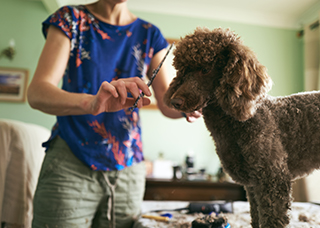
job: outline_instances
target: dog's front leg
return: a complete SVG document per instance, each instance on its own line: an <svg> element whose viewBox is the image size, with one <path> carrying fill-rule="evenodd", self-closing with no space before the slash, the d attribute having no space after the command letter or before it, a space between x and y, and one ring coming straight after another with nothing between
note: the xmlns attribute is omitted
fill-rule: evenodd
<svg viewBox="0 0 320 228"><path fill-rule="evenodd" d="M290 209L291 201L291 181L289 177L280 171L279 172L280 175L269 175L267 179L262 179L258 185L254 188L255 198L257 202L258 206L259 218L260 228L283 228L287 226L290 221L288 214L288 210Z"/></svg>
<svg viewBox="0 0 320 228"><path fill-rule="evenodd" d="M257 203L255 199L254 193L254 189L253 187L245 186L245 188L250 205L250 209L251 221L252 219L251 224L253 228L259 228L259 218L258 207Z"/></svg>

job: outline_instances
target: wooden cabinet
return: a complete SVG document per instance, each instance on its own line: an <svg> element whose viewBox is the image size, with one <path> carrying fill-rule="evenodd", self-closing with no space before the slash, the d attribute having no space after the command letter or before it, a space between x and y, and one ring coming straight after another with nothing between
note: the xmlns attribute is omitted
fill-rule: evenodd
<svg viewBox="0 0 320 228"><path fill-rule="evenodd" d="M169 200L194 201L207 201L215 200L238 201L246 201L246 193L243 187L237 184L229 183L221 183L205 181L197 181L177 180L173 180L157 179L147 178L146 183L146 189L145 193L144 200L164 200L171 201Z"/></svg>

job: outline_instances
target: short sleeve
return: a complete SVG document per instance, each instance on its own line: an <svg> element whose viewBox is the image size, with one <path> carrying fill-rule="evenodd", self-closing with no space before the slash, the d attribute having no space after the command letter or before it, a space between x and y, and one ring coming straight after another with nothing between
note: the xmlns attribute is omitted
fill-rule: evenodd
<svg viewBox="0 0 320 228"><path fill-rule="evenodd" d="M78 19L77 15L78 10L76 8L69 6L64 6L59 9L45 20L42 24L42 31L45 38L47 37L48 29L50 25L53 25L60 29L69 39L72 39L73 31L75 31L77 24Z"/></svg>
<svg viewBox="0 0 320 228"><path fill-rule="evenodd" d="M155 29L154 34L152 40L152 45L154 49L154 55L163 49L164 49L168 46L168 42L167 41L164 37L159 29L155 26Z"/></svg>

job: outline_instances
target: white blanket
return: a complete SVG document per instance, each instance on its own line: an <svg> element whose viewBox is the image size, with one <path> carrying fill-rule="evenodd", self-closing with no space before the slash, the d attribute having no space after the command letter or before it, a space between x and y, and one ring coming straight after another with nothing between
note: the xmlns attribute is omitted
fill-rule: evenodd
<svg viewBox="0 0 320 228"><path fill-rule="evenodd" d="M191 223L195 218L199 217L203 217L204 215L200 213L194 214L187 214L187 211L175 212L170 210L178 208L184 208L188 206L189 202L175 201L144 201L142 207L142 214L155 215L160 215L168 212L173 215L172 219L168 222L164 222L153 220L154 219L139 218L135 224L134 228L151 228L149 227L158 228L191 228ZM292 209L290 212L291 216L291 220L290 224L287 228L320 228L320 206L315 204L310 203L306 203L294 202L292 205ZM234 213L225 214L231 227L232 228L251 228L250 223L251 221L249 209L250 209L248 202L237 201L233 203L233 207ZM165 210L161 212L150 212L156 210L163 210L161 209Z"/></svg>

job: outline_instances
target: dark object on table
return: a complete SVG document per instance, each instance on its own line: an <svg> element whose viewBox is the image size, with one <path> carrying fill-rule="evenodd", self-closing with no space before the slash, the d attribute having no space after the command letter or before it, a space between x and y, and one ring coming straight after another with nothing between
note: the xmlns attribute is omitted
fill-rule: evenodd
<svg viewBox="0 0 320 228"><path fill-rule="evenodd" d="M197 213L201 212L204 214L210 214L211 212L220 213L233 213L233 206L232 202L220 203L211 203L195 202L191 202L188 207L189 213Z"/></svg>
<svg viewBox="0 0 320 228"><path fill-rule="evenodd" d="M227 218L223 215L216 216L213 212L213 214L204 216L205 217L195 219L192 223L192 228L224 228L228 226Z"/></svg>
<svg viewBox="0 0 320 228"><path fill-rule="evenodd" d="M189 207L168 210L164 209L151 211L153 212L170 211L178 211L187 210L189 214L194 213L198 213L209 214L213 212L218 214L221 213L233 213L233 204L232 202L218 203L214 203L196 202L192 202L187 206Z"/></svg>
<svg viewBox="0 0 320 228"><path fill-rule="evenodd" d="M173 174L173 179L177 179L175 180L180 179L182 178L182 173L181 166L173 166L173 172L174 176Z"/></svg>

